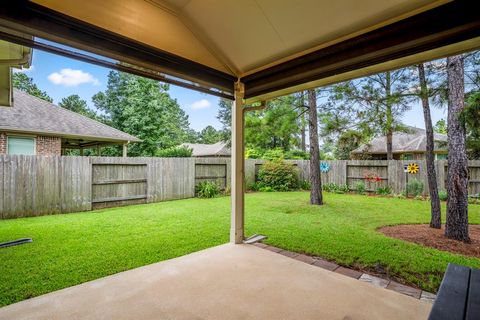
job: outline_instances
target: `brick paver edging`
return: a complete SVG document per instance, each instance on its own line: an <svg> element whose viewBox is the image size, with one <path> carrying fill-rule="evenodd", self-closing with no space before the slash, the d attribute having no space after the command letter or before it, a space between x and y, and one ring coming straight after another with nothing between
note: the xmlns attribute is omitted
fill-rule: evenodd
<svg viewBox="0 0 480 320"><path fill-rule="evenodd" d="M437 295L422 290L404 285L391 280L381 278L338 265L332 262L320 258L285 250L259 242L252 244L260 248L268 250L302 262L350 277L380 287L388 289L428 302L433 303Z"/></svg>

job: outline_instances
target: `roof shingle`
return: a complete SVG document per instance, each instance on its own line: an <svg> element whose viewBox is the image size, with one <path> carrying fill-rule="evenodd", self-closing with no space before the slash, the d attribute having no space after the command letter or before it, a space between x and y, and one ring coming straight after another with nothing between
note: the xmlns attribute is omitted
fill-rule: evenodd
<svg viewBox="0 0 480 320"><path fill-rule="evenodd" d="M408 132L394 132L393 134L392 141L393 153L414 152L425 152L426 148L426 131L420 128L408 127ZM361 146L353 151L351 153L367 153L378 154L387 153L386 146L386 137L384 136L374 138L370 143ZM446 144L448 140L446 135L435 133L434 135L435 147L435 151L447 151Z"/></svg>
<svg viewBox="0 0 480 320"><path fill-rule="evenodd" d="M140 142L141 140L131 135L89 118L30 95L14 88L14 100L13 107L8 107L0 108L0 130L18 132L37 134L44 134L69 138L73 138L103 141L119 142Z"/></svg>

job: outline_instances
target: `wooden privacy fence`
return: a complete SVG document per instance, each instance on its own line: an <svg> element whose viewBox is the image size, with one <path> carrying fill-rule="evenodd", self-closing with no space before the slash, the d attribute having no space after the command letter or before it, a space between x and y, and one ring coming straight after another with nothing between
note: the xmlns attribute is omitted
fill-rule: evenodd
<svg viewBox="0 0 480 320"><path fill-rule="evenodd" d="M83 211L127 204L157 202L167 200L189 198L194 196L195 180L195 158L124 158L52 156L20 156L0 155L0 218L10 218Z"/></svg>
<svg viewBox="0 0 480 320"><path fill-rule="evenodd" d="M22 156L0 155L0 219L82 211L128 204L157 202L167 200L190 198L195 196L195 186L202 181L214 181L223 189L230 187L230 158L134 158ZM364 181L365 174L369 173L379 177L380 181L366 184L367 190L373 191L380 186L389 186L395 194L404 191L408 179L418 179L424 183L424 194L428 194L428 188L425 161L364 161L360 160L348 161L321 161L329 165L329 171L322 173L322 183L346 184L353 190L357 182ZM469 195L476 195L480 193L480 161L470 161L469 166ZM255 181L264 160L248 159L245 163L245 182L247 186ZM300 180L309 180L309 160L290 160L298 169ZM439 190L445 189L447 161L436 161ZM404 165L412 162L419 164L420 172L415 175L406 175L403 170Z"/></svg>
<svg viewBox="0 0 480 320"><path fill-rule="evenodd" d="M344 160L336 160L332 161L320 161L328 164L330 168L328 172L322 173L322 183L334 183L340 185L348 185L350 189L354 190L357 182L364 181L368 191L375 191L377 187L389 186L394 193L400 193L404 191L408 182L416 179L422 182L424 186L423 194L428 196L428 182L426 164L425 160ZM476 196L480 193L480 160L469 161L469 195ZM434 162L437 175L437 183L440 190L446 190L447 164L447 160L439 160ZM416 174L406 174L403 167L413 162L419 166L419 172ZM369 182L365 180L365 175L369 174L379 177L381 181L375 182Z"/></svg>

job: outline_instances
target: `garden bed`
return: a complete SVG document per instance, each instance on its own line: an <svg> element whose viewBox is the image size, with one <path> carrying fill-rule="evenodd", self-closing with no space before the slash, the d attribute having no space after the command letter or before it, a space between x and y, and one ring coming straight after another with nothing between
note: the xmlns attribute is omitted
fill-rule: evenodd
<svg viewBox="0 0 480 320"><path fill-rule="evenodd" d="M441 229L430 228L428 224L406 224L404 225L388 226L380 228L379 231L388 236L391 237L419 244L436 249L478 258L480 258L480 225L469 225L469 232L471 243L466 243L446 238L444 234L445 230L443 224Z"/></svg>

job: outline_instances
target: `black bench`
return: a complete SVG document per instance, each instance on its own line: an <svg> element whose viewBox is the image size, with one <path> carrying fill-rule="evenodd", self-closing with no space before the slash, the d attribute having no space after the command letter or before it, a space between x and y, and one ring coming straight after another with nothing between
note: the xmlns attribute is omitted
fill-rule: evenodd
<svg viewBox="0 0 480 320"><path fill-rule="evenodd" d="M468 319L466 320L480 319L480 270L457 265L453 264L449 264L443 279L428 320L460 320Z"/></svg>

